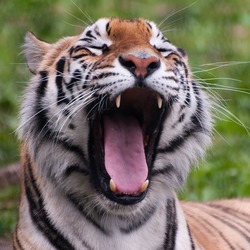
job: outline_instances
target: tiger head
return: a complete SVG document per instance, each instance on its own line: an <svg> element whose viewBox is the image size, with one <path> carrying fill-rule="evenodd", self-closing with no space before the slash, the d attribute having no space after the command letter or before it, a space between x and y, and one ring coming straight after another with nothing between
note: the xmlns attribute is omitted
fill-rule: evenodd
<svg viewBox="0 0 250 250"><path fill-rule="evenodd" d="M90 25L78 36L64 38L52 45L37 39L31 32L26 35L25 51L28 67L35 74L27 90L21 114L21 137L37 167L38 173L41 177L44 185L51 185L79 204L89 202L107 208L139 206L149 201L153 203L182 186L192 165L203 155L205 148L210 144L211 128L211 119L207 97L192 78L186 53L172 44L157 27L155 23L141 19L124 20L117 18L103 18Z"/></svg>

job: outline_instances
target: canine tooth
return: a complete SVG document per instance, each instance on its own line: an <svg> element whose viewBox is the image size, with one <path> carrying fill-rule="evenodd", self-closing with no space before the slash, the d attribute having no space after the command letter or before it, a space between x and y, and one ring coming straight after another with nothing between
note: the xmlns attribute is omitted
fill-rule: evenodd
<svg viewBox="0 0 250 250"><path fill-rule="evenodd" d="M110 189L112 192L116 192L116 185L113 179L110 179Z"/></svg>
<svg viewBox="0 0 250 250"><path fill-rule="evenodd" d="M147 180L143 182L139 190L139 194L140 193L144 192L147 188L149 184L149 180Z"/></svg>
<svg viewBox="0 0 250 250"><path fill-rule="evenodd" d="M158 94L157 96L157 100L158 108L161 109L162 107L163 100L162 99Z"/></svg>
<svg viewBox="0 0 250 250"><path fill-rule="evenodd" d="M116 107L119 108L120 107L121 99L121 95L118 95L116 98Z"/></svg>

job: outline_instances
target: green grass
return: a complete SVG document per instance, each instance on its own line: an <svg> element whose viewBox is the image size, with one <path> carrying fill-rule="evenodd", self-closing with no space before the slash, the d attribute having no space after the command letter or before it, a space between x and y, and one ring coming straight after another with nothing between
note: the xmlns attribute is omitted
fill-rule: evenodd
<svg viewBox="0 0 250 250"><path fill-rule="evenodd" d="M17 219L17 215L18 199L17 200L18 186L17 185L13 186L12 186L5 189L4 192L0 192L0 202L1 200L0 207L0 236L6 236L8 232L12 232L14 230L16 223Z"/></svg>
<svg viewBox="0 0 250 250"><path fill-rule="evenodd" d="M112 0L57 0L53 1L45 0L14 0L10 1L2 0L0 4L0 52L0 162L1 166L19 159L19 145L14 131L18 125L18 111L23 90L30 76L24 62L24 58L20 54L25 33L30 30L42 39L52 43L63 36L73 35L82 31L85 26L84 22L91 23L79 9L86 11L94 21L101 16L143 17L159 23L166 17L170 17L160 26L166 31L166 36L176 45L185 49L189 55L190 63L196 79L204 79L203 86L208 88L208 92L217 92L219 101L246 126L250 126L250 98L249 94L250 76L250 48L249 44L250 38L250 2L246 0L207 0L193 1L181 0L177 1L171 0L128 0L124 1ZM227 113L218 108L214 113L217 118L214 135L214 145L209 151L206 160L196 169L192 173L180 195L183 199L200 200L207 200L225 197L250 196L250 158L249 154L250 142L249 137L243 126L227 118ZM0 190L0 235L12 230L16 220L16 207L17 187ZM205 63L228 62L229 66L211 70L214 66L201 66ZM247 94L225 89L230 87L246 89ZM237 65L230 64L234 61L243 62ZM211 84L219 84L220 87ZM230 114L228 118L234 118Z"/></svg>

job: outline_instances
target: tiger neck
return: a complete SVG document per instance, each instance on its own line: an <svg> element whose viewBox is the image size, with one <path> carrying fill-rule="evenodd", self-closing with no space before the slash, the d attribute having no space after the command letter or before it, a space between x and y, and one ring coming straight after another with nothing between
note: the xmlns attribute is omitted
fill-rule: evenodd
<svg viewBox="0 0 250 250"><path fill-rule="evenodd" d="M93 249L104 249L108 249L111 244L113 248L123 250L128 249L166 249L181 250L185 245L185 250L194 249L194 242L189 230L178 200L175 195L166 199L160 199L157 205L152 204L147 206L142 213L132 214L128 216L112 215L98 212L97 208L80 206L77 202L76 198L66 196L54 186L52 182L46 182L42 188L35 173L34 166L28 159L23 167L24 174L23 185L27 198L21 197L21 209L24 217L29 217L29 219L20 217L19 224L16 235L18 235L18 229L22 227L22 234L27 236L27 242L32 230L35 239L41 247L45 244L51 245L55 249ZM34 247L34 241L29 244ZM31 225L26 225L28 220ZM99 242L95 241L100 238Z"/></svg>

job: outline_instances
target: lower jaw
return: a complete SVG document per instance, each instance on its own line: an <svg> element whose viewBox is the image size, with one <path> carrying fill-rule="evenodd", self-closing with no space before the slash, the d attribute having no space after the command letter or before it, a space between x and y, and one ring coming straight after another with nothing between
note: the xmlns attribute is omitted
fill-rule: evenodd
<svg viewBox="0 0 250 250"><path fill-rule="evenodd" d="M101 188L102 193L110 200L117 203L122 205L126 205L127 206L136 204L140 202L145 198L147 194L147 190L144 192L138 195L120 194L113 193L113 192L109 190L105 191Z"/></svg>

